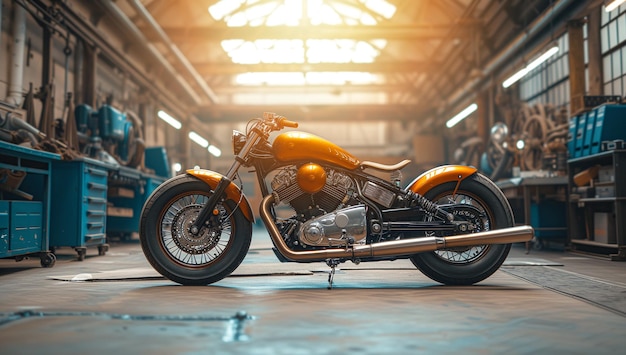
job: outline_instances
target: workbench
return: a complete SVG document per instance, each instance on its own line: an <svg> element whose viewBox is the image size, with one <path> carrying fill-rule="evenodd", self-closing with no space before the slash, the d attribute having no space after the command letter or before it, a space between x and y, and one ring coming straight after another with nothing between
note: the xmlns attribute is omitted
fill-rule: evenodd
<svg viewBox="0 0 626 355"><path fill-rule="evenodd" d="M60 155L0 141L0 169L4 169L5 181L0 181L0 258L12 257L19 260L33 254L40 257L42 267L52 267L57 259L49 248L49 237L51 202L51 180L52 164L60 160ZM8 175L25 175L18 187L12 188L8 182Z"/></svg>
<svg viewBox="0 0 626 355"><path fill-rule="evenodd" d="M527 246L527 252L531 245L537 249L541 249L548 243L556 240L564 244L567 239L568 228L567 223L567 196L568 180L567 176L552 176L548 177L520 177L497 181L496 185L502 190L513 208L516 224L531 225L535 231L535 238Z"/></svg>

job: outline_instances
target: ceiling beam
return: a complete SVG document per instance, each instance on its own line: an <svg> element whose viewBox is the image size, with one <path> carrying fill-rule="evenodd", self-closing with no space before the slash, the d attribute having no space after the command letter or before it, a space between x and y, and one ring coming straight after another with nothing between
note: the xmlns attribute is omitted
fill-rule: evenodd
<svg viewBox="0 0 626 355"><path fill-rule="evenodd" d="M372 40L378 39L414 41L419 40L440 40L450 37L450 30L457 29L456 35L459 39L471 36L471 31L467 31L467 26L479 26L483 21L469 19L450 24L393 25L359 26L338 25L302 26L295 27L287 26L227 27L222 25L185 27L163 26L163 30L167 33L171 40L177 43L204 41L220 41L228 39L256 40L261 39L339 39Z"/></svg>
<svg viewBox="0 0 626 355"><path fill-rule="evenodd" d="M262 116L263 112L274 112L297 122L316 121L316 122L346 120L354 122L363 121L412 121L421 122L433 115L432 110L416 105L403 104L389 105L225 105L221 104L210 107L199 108L195 114L202 122L211 123L224 122L237 123L246 122L253 118Z"/></svg>
<svg viewBox="0 0 626 355"><path fill-rule="evenodd" d="M205 76L222 75L228 75L252 72L359 72L382 73L393 73L400 72L404 73L413 72L431 72L441 70L441 64L422 61L387 61L389 62L371 63L317 63L313 64L305 63L294 63L290 64L278 63L247 64L195 62L193 65L199 73Z"/></svg>

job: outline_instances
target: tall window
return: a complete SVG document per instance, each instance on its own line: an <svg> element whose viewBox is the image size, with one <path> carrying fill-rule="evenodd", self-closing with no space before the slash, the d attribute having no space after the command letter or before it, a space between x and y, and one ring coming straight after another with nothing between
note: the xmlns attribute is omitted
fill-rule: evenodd
<svg viewBox="0 0 626 355"><path fill-rule="evenodd" d="M549 103L558 106L569 104L570 89L569 91L569 65L568 61L569 45L567 32L556 40L559 47L559 52L548 60L533 70L521 80L520 87L520 99L530 104L543 103Z"/></svg>
<svg viewBox="0 0 626 355"><path fill-rule="evenodd" d="M608 13L602 10L601 27L600 31L601 37L601 47L603 62L603 75L604 95L612 95L623 96L626 91L626 6L621 6L617 9Z"/></svg>

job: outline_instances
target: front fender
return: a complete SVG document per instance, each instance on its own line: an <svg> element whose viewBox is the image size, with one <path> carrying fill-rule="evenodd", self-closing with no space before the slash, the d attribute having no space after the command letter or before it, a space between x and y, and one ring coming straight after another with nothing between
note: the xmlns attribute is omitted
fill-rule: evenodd
<svg viewBox="0 0 626 355"><path fill-rule="evenodd" d="M238 204L244 215L250 222L254 223L254 217L248 200L242 193L238 186L231 182L225 191L227 198L237 204ZM204 169L187 169L186 173L195 177L206 183L208 185L209 185L213 191L223 176L216 172Z"/></svg>
<svg viewBox="0 0 626 355"><path fill-rule="evenodd" d="M444 165L429 170L420 175L407 186L407 190L410 190L421 195L423 195L432 188L438 185L449 182L459 182L475 173L478 169L473 167L460 165Z"/></svg>

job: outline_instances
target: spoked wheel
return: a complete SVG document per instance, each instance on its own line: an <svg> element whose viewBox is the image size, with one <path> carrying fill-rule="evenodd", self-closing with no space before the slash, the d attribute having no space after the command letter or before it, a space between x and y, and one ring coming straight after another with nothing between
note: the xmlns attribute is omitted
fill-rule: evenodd
<svg viewBox="0 0 626 355"><path fill-rule="evenodd" d="M249 248L251 237L251 222L247 220L239 208L231 201L223 200L218 203L215 214L207 224L196 234L191 233L190 228L200 211L211 195L210 188L203 182L191 176L181 175L160 186L146 203L142 212L140 227L140 239L143 251L150 264L160 273L171 280L184 285L206 285L220 280L232 273L243 260Z"/></svg>
<svg viewBox="0 0 626 355"><path fill-rule="evenodd" d="M481 174L474 174L461 182L459 188L455 191L456 183L452 182L439 185L433 188L424 195L431 200L440 205L449 205L446 210L454 214L456 219L467 221L471 227L470 233L510 227L514 225L513 215L510 207L506 199L497 187L489 180ZM411 257L413 264L428 277L443 284L452 285L470 285L481 281L492 275L499 268L506 258L512 244L497 244L495 245L480 245L468 247L444 249L426 253L417 254Z"/></svg>

